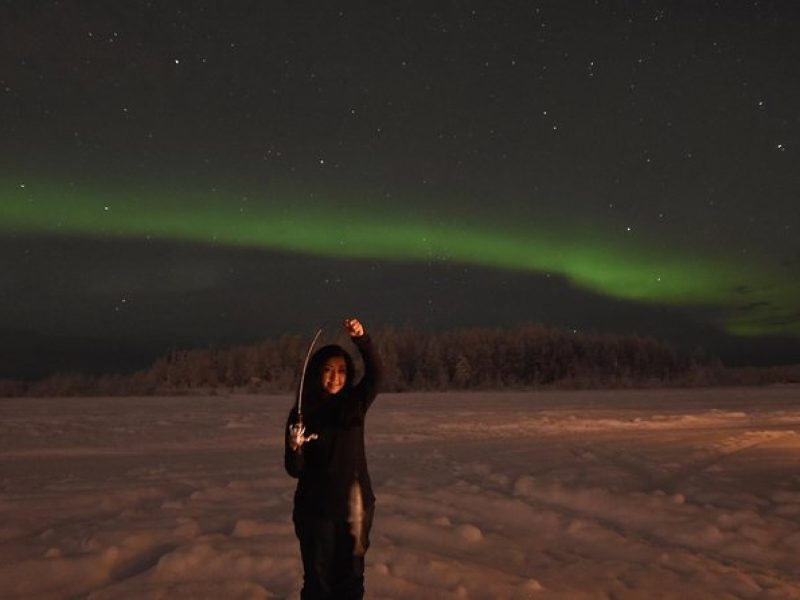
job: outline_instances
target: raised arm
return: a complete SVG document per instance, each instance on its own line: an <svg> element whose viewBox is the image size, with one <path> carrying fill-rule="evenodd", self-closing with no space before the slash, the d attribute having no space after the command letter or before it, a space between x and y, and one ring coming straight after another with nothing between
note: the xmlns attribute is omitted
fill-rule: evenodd
<svg viewBox="0 0 800 600"><path fill-rule="evenodd" d="M364 364L364 376L357 386L363 390L365 405L365 410L371 405L375 398L383 378L383 367L379 356L370 338L362 324L356 319L345 319L345 327L354 344L358 349Z"/></svg>

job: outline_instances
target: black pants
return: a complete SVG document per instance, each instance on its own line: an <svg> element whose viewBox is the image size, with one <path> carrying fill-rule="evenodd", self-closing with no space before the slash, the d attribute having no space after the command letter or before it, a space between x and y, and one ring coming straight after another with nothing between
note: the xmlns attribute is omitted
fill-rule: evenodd
<svg viewBox="0 0 800 600"><path fill-rule="evenodd" d="M363 509L363 517L356 522L318 518L312 518L295 514L294 519L295 532L299 540L304 570L303 587L301 591L301 600L361 600L364 594L364 556L369 545L369 535L374 513L374 506Z"/></svg>

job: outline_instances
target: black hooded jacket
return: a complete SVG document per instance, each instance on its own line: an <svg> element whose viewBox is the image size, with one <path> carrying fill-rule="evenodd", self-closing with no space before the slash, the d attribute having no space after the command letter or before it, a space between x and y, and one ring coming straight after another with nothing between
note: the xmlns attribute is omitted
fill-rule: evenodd
<svg viewBox="0 0 800 600"><path fill-rule="evenodd" d="M304 383L303 418L306 434L318 434L318 439L307 442L295 452L289 445L289 425L297 423L297 407L291 411L287 422L285 445L285 467L289 475L299 479L295 495L295 516L302 516L346 519L350 510L349 501L356 481L364 507L372 506L375 500L367 467L364 443L364 426L365 416L376 396L382 373L382 366L368 334L351 338L362 356L365 372L358 385L353 385L354 371L352 358L339 346L326 346L317 351L310 361ZM344 356L347 367L347 380L344 388L335 395L327 396L323 393L321 382L322 364L332 356Z"/></svg>

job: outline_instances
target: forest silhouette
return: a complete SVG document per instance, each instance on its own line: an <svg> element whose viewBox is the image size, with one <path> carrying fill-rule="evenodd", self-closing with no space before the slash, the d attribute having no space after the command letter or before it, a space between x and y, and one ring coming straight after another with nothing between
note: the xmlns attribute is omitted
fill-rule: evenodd
<svg viewBox="0 0 800 600"><path fill-rule="evenodd" d="M442 332L427 332L408 327L386 327L372 333L385 366L384 392L403 392L466 390L521 390L548 387L571 389L757 384L800 381L798 367L726 369L719 360L704 354L701 350L689 355L650 337L579 333L533 324L512 329L466 328ZM221 348L198 348L172 351L157 360L148 368L131 374L91 376L80 373L60 373L38 381L0 380L0 396L164 395L219 392L282 394L294 392L310 338L302 335L285 335L277 339ZM329 340L348 346L347 339Z"/></svg>

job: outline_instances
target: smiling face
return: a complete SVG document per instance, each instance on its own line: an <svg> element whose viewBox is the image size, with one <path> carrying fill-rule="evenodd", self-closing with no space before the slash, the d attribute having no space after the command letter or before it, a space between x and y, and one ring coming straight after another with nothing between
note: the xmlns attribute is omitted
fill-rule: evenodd
<svg viewBox="0 0 800 600"><path fill-rule="evenodd" d="M347 378L347 365L344 357L338 356L334 356L326 360L323 364L321 372L321 382L323 390L330 395L338 393L345 385Z"/></svg>

